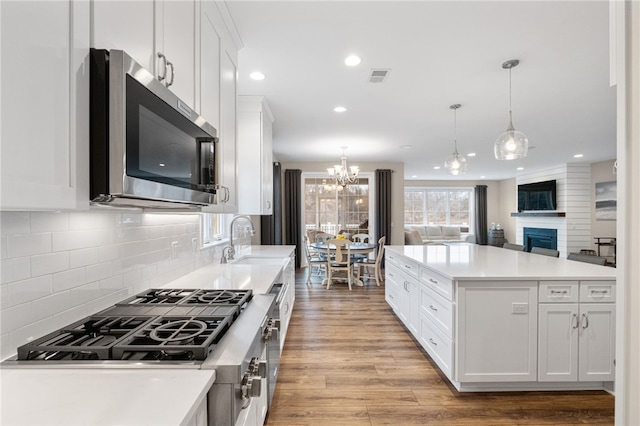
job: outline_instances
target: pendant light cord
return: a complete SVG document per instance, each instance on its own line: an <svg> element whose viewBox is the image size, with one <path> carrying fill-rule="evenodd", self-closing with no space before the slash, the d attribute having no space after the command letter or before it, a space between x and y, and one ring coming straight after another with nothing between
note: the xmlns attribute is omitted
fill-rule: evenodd
<svg viewBox="0 0 640 426"><path fill-rule="evenodd" d="M457 152L457 108L455 108L454 111L454 150L457 155L458 150Z"/></svg>

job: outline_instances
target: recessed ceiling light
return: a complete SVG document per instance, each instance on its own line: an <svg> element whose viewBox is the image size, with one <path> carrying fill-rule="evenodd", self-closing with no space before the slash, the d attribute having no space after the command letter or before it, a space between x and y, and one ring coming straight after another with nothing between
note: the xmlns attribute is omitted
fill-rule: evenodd
<svg viewBox="0 0 640 426"><path fill-rule="evenodd" d="M483 175L484 176L480 176L480 179L484 179L487 177Z"/></svg>
<svg viewBox="0 0 640 426"><path fill-rule="evenodd" d="M434 170L438 170L442 167L439 166L434 166Z"/></svg>
<svg viewBox="0 0 640 426"><path fill-rule="evenodd" d="M417 178L417 175L412 175L412 178Z"/></svg>
<svg viewBox="0 0 640 426"><path fill-rule="evenodd" d="M334 108L334 111L340 113L347 111L347 108L346 108L342 106L338 106Z"/></svg>
<svg viewBox="0 0 640 426"><path fill-rule="evenodd" d="M403 149L408 149L412 148L412 145L402 145L398 148Z"/></svg>
<svg viewBox="0 0 640 426"><path fill-rule="evenodd" d="M257 81L264 80L266 75L260 72L256 71L250 74L250 78Z"/></svg>
<svg viewBox="0 0 640 426"><path fill-rule="evenodd" d="M345 64L348 66L355 66L361 63L361 58L355 55L349 55L345 60Z"/></svg>
<svg viewBox="0 0 640 426"><path fill-rule="evenodd" d="M583 154L576 154L572 157L577 158L582 158L583 156Z"/></svg>
<svg viewBox="0 0 640 426"><path fill-rule="evenodd" d="M524 170L524 167L518 167L517 170L520 171Z"/></svg>
<svg viewBox="0 0 640 426"><path fill-rule="evenodd" d="M472 152L470 153L468 153L467 156L470 157L475 157L476 155L476 153Z"/></svg>

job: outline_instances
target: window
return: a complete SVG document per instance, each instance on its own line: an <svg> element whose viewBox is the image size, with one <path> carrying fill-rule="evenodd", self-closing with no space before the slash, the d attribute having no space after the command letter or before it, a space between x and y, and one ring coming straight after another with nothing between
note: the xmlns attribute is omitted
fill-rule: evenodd
<svg viewBox="0 0 640 426"><path fill-rule="evenodd" d="M304 219L305 229L318 229L336 236L342 230L353 234L361 232L369 233L368 225L370 205L369 201L369 179L360 177L358 184L344 187L329 184L327 178L316 178L306 177L304 181Z"/></svg>
<svg viewBox="0 0 640 426"><path fill-rule="evenodd" d="M207 213L201 213L201 227L202 247L214 244L222 239L224 235L224 231L225 215L221 214Z"/></svg>
<svg viewBox="0 0 640 426"><path fill-rule="evenodd" d="M414 224L453 225L470 226L470 220L473 216L472 201L473 190L469 188L415 188L405 187L404 208L404 221L405 225Z"/></svg>

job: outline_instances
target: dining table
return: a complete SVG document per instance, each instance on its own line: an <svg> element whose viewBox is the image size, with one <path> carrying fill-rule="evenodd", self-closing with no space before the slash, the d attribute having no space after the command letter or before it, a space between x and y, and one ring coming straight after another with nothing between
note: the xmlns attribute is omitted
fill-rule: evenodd
<svg viewBox="0 0 640 426"><path fill-rule="evenodd" d="M348 244L350 255L359 254L365 254L367 255L375 250L378 244L365 243L359 242L352 242ZM328 244L324 241L320 242L317 241L310 244L310 248L311 247L316 250L320 253L326 253L329 259L331 257L331 253L335 252L336 247L332 244ZM356 286L363 286L362 280L355 278L354 282ZM329 278L325 278L322 283L323 286L327 284Z"/></svg>

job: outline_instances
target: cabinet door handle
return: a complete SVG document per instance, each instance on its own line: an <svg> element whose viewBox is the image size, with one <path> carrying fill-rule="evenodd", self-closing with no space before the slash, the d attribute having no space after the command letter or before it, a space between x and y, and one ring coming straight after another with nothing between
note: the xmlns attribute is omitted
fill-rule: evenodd
<svg viewBox="0 0 640 426"><path fill-rule="evenodd" d="M581 324L582 322L582 328L584 329L588 328L589 324L588 317L586 314L582 314L582 319Z"/></svg>
<svg viewBox="0 0 640 426"><path fill-rule="evenodd" d="M172 62L168 61L166 62L167 68L170 67L171 69L171 73L170 80L166 83L166 87L170 87L174 82L175 73L174 70L174 66Z"/></svg>
<svg viewBox="0 0 640 426"><path fill-rule="evenodd" d="M433 279L434 278L429 278L429 282L430 282L435 285L439 284L438 283L438 281Z"/></svg>
<svg viewBox="0 0 640 426"><path fill-rule="evenodd" d="M429 338L429 341L432 345L437 346L438 344L431 338Z"/></svg>
<svg viewBox="0 0 640 426"><path fill-rule="evenodd" d="M438 312L438 309L431 304L430 303L429 308L432 310Z"/></svg>
<svg viewBox="0 0 640 426"><path fill-rule="evenodd" d="M577 314L572 314L572 327L573 329L577 329L579 327L579 323L578 316Z"/></svg>
<svg viewBox="0 0 640 426"><path fill-rule="evenodd" d="M408 281L404 281L404 285L405 291L409 291L407 287L410 283Z"/></svg>
<svg viewBox="0 0 640 426"><path fill-rule="evenodd" d="M566 290L551 290L550 293L553 294L557 294L564 295L568 293L568 291Z"/></svg>
<svg viewBox="0 0 640 426"><path fill-rule="evenodd" d="M157 77L159 81L162 81L166 79L167 67L167 61L166 57L163 53L159 52L157 54L158 58L162 61L162 67L161 65L162 70L162 74L158 73Z"/></svg>
<svg viewBox="0 0 640 426"><path fill-rule="evenodd" d="M593 295L603 295L608 294L608 290L595 290L593 289L589 292Z"/></svg>

